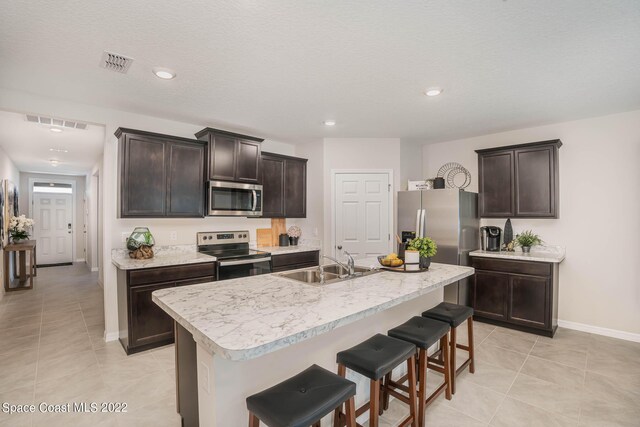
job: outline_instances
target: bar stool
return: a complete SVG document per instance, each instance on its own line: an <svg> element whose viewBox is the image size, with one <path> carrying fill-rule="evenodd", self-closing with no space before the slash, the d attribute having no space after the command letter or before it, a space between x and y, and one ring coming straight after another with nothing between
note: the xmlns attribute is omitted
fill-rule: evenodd
<svg viewBox="0 0 640 427"><path fill-rule="evenodd" d="M456 392L455 383L455 377L461 373L468 365L470 374L475 373L474 358L473 319L473 309L467 306L444 302L433 308L422 313L424 317L446 322L451 326L450 339L450 359L452 376L451 383L451 389L453 395ZM457 327L461 325L467 319L468 335L468 346L457 343ZM456 349L458 348L468 352L468 357L459 368L456 369Z"/></svg>
<svg viewBox="0 0 640 427"><path fill-rule="evenodd" d="M451 378L448 347L448 339L449 325L443 322L418 316L415 316L403 324L388 331L388 335L411 343L417 346L418 350L418 427L424 427L425 408L444 391L447 400L451 400L450 382ZM389 399L389 394L401 399L403 395L395 390L399 389L406 392L406 387L402 384L408 379L411 387L411 379L404 376L397 381L392 380L390 374L385 377L383 388L384 409L388 409ZM430 396L426 397L426 380L427 368L431 369L444 374L444 381ZM439 340L442 351L443 361L427 356L427 350Z"/></svg>
<svg viewBox="0 0 640 427"><path fill-rule="evenodd" d="M411 425L416 427L416 392L415 357L416 347L411 343L380 334L376 335L349 349L337 353L338 376L345 377L347 368L352 370L370 379L370 400L355 411L357 417L369 410L370 415L369 427L378 427L378 421L380 406L380 397L381 379L406 360L408 372L409 386L408 392L409 396L405 401L409 406L409 415L399 426ZM339 427L344 425L341 411L339 407L335 412L334 427Z"/></svg>
<svg viewBox="0 0 640 427"><path fill-rule="evenodd" d="M314 364L302 372L268 389L248 397L246 401L249 412L249 427L259 427L261 421L270 427L320 427L320 420L336 408L340 408L344 402L346 406L346 427L356 427L355 414L355 404L356 384Z"/></svg>

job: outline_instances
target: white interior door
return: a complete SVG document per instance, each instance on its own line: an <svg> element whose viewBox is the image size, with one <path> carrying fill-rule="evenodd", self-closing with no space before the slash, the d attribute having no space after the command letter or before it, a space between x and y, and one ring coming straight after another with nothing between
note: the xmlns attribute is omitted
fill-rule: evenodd
<svg viewBox="0 0 640 427"><path fill-rule="evenodd" d="M38 193L33 193L34 221L34 236L37 242L37 261L39 265L66 263L72 262L72 194Z"/></svg>
<svg viewBox="0 0 640 427"><path fill-rule="evenodd" d="M389 173L335 173L335 256L341 259L345 250L358 258L363 258L387 254L391 250L390 209L390 203L391 192L389 178Z"/></svg>

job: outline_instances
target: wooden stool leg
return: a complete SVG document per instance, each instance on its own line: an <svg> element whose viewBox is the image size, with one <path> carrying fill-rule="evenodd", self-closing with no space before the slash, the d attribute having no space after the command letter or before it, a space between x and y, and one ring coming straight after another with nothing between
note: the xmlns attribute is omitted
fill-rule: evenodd
<svg viewBox="0 0 640 427"><path fill-rule="evenodd" d="M312 427L321 427L321 421L318 421L314 423Z"/></svg>
<svg viewBox="0 0 640 427"><path fill-rule="evenodd" d="M469 371L472 375L475 371L474 356L474 346L473 323L473 318L469 317L467 320L468 328L468 340L470 365L469 366Z"/></svg>
<svg viewBox="0 0 640 427"><path fill-rule="evenodd" d="M416 383L416 371L415 356L413 356L407 360L408 376L409 397L410 401L409 403L410 415L412 418L411 427L418 427L418 421L416 405L417 396ZM388 393L387 395L387 405L388 403Z"/></svg>
<svg viewBox="0 0 640 427"><path fill-rule="evenodd" d="M451 328L451 338L450 347L451 351L449 352L450 364L450 372L451 382L450 380L451 388L451 393L455 395L456 389L455 385L456 359L456 328Z"/></svg>
<svg viewBox="0 0 640 427"><path fill-rule="evenodd" d="M257 416L250 412L249 415L249 427L259 427L260 421Z"/></svg>
<svg viewBox="0 0 640 427"><path fill-rule="evenodd" d="M383 410L388 410L389 407L390 395L386 390L391 380L391 378L392 372L389 372L385 377L382 389L382 399L383 403L380 411L380 415L382 415ZM415 369L415 364L414 366L414 371Z"/></svg>
<svg viewBox="0 0 640 427"><path fill-rule="evenodd" d="M334 414L334 419L333 426L336 427L340 427L341 425L341 417L342 413L341 410L342 404L335 409ZM340 364L338 366L338 375L344 378L346 377L346 368L344 365ZM348 403L345 404L348 406Z"/></svg>
<svg viewBox="0 0 640 427"><path fill-rule="evenodd" d="M421 348L419 351L419 355L418 380L419 383L417 395L418 395L418 427L423 427L425 422L426 396L426 385L427 363L427 354L426 350Z"/></svg>
<svg viewBox="0 0 640 427"><path fill-rule="evenodd" d="M379 408L380 398L380 380L370 380L370 414L369 427L378 427Z"/></svg>
<svg viewBox="0 0 640 427"><path fill-rule="evenodd" d="M449 352L448 334L445 334L440 341L440 346L442 350L444 361L444 380L446 384L445 395L447 400L452 400L452 380L455 376L455 369L453 372L451 369L451 363L449 363L449 359L451 356Z"/></svg>
<svg viewBox="0 0 640 427"><path fill-rule="evenodd" d="M346 427L357 427L355 414L356 413L355 406L355 397L351 397L351 398L346 401L348 402L345 402L346 412Z"/></svg>

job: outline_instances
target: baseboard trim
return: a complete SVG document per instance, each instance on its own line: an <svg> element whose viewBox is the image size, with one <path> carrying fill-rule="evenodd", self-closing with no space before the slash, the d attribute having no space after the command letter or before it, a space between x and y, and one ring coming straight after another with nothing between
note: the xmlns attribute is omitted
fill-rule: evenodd
<svg viewBox="0 0 640 427"><path fill-rule="evenodd" d="M99 268L97 267L92 267L91 270L91 272L98 272L99 270Z"/></svg>
<svg viewBox="0 0 640 427"><path fill-rule="evenodd" d="M605 336L635 342L640 342L640 334L617 330L595 326L574 322L562 320L558 320L558 326L569 329Z"/></svg>
<svg viewBox="0 0 640 427"><path fill-rule="evenodd" d="M104 334L105 342L109 342L118 340L119 336L118 332L106 333L106 330L105 332L105 336Z"/></svg>
<svg viewBox="0 0 640 427"><path fill-rule="evenodd" d="M87 261L83 258L79 259L76 259L75 262L77 263L81 263Z"/></svg>

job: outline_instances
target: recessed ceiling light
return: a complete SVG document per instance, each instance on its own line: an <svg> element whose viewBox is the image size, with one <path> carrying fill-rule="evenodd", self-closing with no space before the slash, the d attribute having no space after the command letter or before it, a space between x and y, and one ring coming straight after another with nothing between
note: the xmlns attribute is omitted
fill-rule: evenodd
<svg viewBox="0 0 640 427"><path fill-rule="evenodd" d="M443 91L443 89L437 87L433 87L426 90L425 93L426 96L432 97L440 95Z"/></svg>
<svg viewBox="0 0 640 427"><path fill-rule="evenodd" d="M50 148L49 151L51 152L66 153L69 151L65 149L54 148Z"/></svg>
<svg viewBox="0 0 640 427"><path fill-rule="evenodd" d="M169 69L161 67L154 67L153 69L153 73L159 78L163 79L168 80L172 79L176 77L176 73L173 71Z"/></svg>
<svg viewBox="0 0 640 427"><path fill-rule="evenodd" d="M55 159L51 159L50 161L49 159L49 163L54 167L57 167L59 163L59 161Z"/></svg>
<svg viewBox="0 0 640 427"><path fill-rule="evenodd" d="M50 130L51 132L60 133L64 130L63 129L59 127L51 127Z"/></svg>
<svg viewBox="0 0 640 427"><path fill-rule="evenodd" d="M336 125L336 121L334 120L325 120L324 123L324 125L329 126L334 126Z"/></svg>

